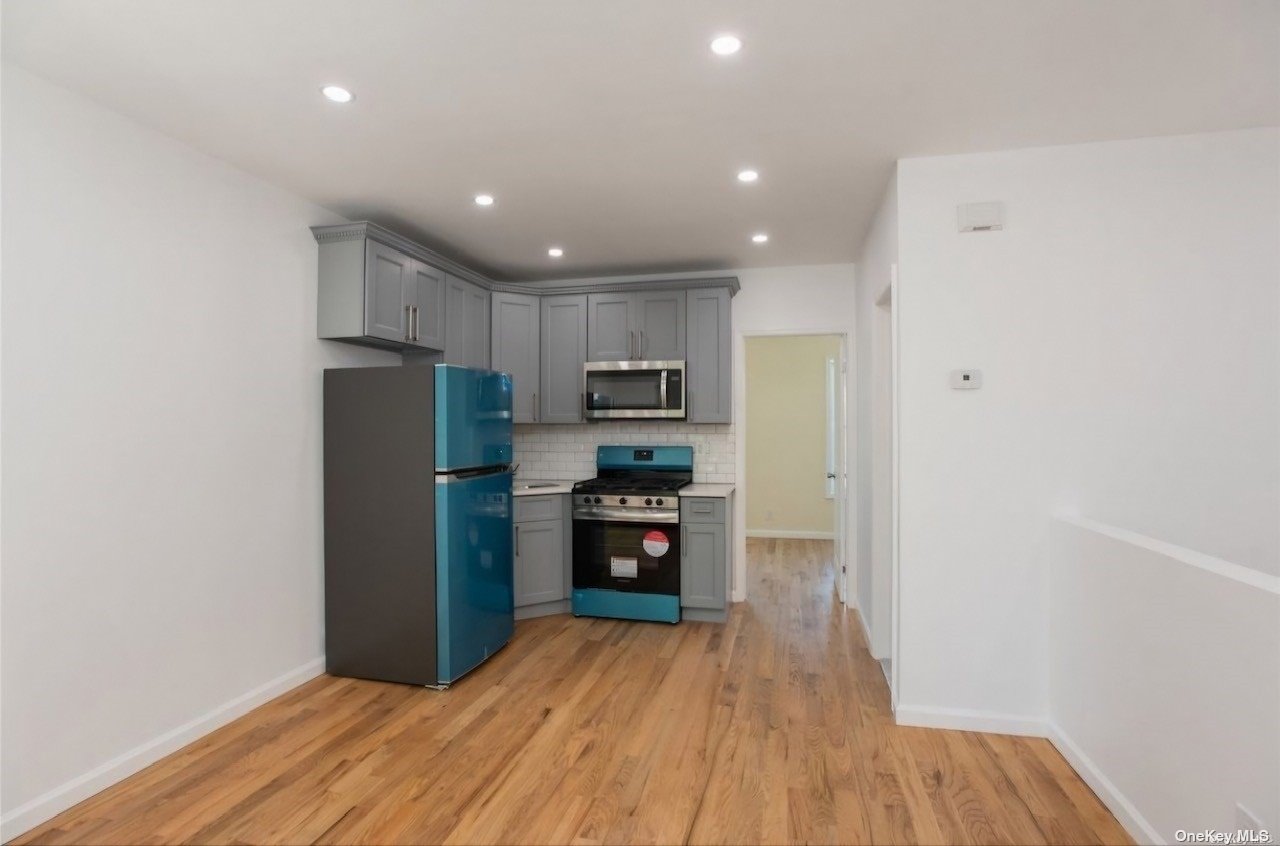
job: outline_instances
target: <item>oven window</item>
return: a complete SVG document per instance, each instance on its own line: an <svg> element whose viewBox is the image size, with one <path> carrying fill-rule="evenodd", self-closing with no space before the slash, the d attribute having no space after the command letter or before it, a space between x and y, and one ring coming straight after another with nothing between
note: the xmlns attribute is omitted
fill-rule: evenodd
<svg viewBox="0 0 1280 846"><path fill-rule="evenodd" d="M573 584L575 588L591 588L676 595L680 593L680 526L676 524L653 524L580 520L573 522Z"/></svg>
<svg viewBox="0 0 1280 846"><path fill-rule="evenodd" d="M589 410L600 410L616 408L634 410L662 410L660 393L662 370L632 370L628 371L591 371L587 373L585 386Z"/></svg>

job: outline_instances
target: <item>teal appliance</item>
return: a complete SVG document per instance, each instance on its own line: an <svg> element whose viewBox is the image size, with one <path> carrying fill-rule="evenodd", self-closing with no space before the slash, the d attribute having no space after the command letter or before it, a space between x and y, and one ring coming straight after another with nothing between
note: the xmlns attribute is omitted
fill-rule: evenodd
<svg viewBox="0 0 1280 846"><path fill-rule="evenodd" d="M679 489L692 481L693 448L688 446L601 446L597 448L597 477L573 486L573 587L570 604L575 615L676 623L680 618L681 534L679 511Z"/></svg>
<svg viewBox="0 0 1280 846"><path fill-rule="evenodd" d="M331 674L438 687L449 686L507 644L515 628L512 536L512 394L509 374L447 365L408 366L329 369L324 372L324 479L326 664Z"/></svg>

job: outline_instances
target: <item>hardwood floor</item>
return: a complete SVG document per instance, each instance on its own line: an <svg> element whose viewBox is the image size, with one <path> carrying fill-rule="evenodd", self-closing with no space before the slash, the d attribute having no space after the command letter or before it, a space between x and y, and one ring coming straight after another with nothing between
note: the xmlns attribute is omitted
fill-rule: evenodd
<svg viewBox="0 0 1280 846"><path fill-rule="evenodd" d="M14 842L23 843L932 843L1130 843L1113 817L1046 740L894 726L881 668L865 649L859 623L834 602L830 542L749 540L750 601L736 606L727 624L644 624L560 616L520 622L511 645L448 692L328 677L309 682L68 811Z"/></svg>

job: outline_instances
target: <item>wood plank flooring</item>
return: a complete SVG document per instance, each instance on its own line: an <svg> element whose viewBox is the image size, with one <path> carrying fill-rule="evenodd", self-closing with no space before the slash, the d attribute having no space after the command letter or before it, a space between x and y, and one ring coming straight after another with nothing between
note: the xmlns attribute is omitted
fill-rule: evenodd
<svg viewBox="0 0 1280 846"><path fill-rule="evenodd" d="M19 843L379 843L731 843L1130 843L1122 828L1050 744L1044 740L894 726L882 671L866 650L858 621L835 603L830 542L749 540L750 601L735 606L728 624L645 624L561 616L521 622L511 645L448 692L328 677L307 683L64 813L15 841Z"/></svg>

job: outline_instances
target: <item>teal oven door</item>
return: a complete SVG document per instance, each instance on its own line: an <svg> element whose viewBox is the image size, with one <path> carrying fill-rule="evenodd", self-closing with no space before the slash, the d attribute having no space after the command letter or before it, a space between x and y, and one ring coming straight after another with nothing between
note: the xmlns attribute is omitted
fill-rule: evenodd
<svg viewBox="0 0 1280 846"><path fill-rule="evenodd" d="M510 640L514 630L512 473L504 469L436 474L437 647L439 684L448 685L487 659Z"/></svg>

